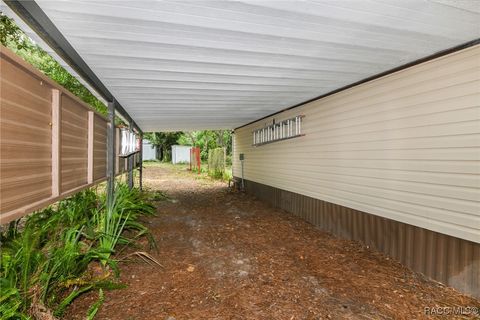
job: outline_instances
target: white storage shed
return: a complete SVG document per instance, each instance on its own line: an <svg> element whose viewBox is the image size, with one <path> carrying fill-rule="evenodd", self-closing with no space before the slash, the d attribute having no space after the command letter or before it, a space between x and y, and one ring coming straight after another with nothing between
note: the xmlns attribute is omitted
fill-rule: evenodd
<svg viewBox="0 0 480 320"><path fill-rule="evenodd" d="M147 140L143 140L142 149L142 158L144 161L147 160L158 160L157 151L157 147Z"/></svg>
<svg viewBox="0 0 480 320"><path fill-rule="evenodd" d="M172 164L186 163L190 163L190 152L191 146L173 145L172 148Z"/></svg>

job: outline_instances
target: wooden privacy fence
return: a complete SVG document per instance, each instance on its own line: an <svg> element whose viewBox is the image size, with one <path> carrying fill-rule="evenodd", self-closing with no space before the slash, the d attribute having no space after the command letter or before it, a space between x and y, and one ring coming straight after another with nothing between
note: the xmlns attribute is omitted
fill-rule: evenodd
<svg viewBox="0 0 480 320"><path fill-rule="evenodd" d="M46 206L76 192L105 180L107 173L107 119L92 109L88 105L21 59L9 50L1 46L0 75L0 225ZM127 164L125 158L116 157L116 168L117 174L124 172ZM116 128L116 154L120 152L120 129ZM138 164L138 156L135 156L135 163Z"/></svg>

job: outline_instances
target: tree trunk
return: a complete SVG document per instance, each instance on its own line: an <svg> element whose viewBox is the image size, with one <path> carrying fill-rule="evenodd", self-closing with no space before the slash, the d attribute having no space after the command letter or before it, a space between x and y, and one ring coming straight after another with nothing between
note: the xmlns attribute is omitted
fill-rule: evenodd
<svg viewBox="0 0 480 320"><path fill-rule="evenodd" d="M163 151L163 147L164 146L160 145L158 146L157 147L157 151L159 154L159 160L162 161L163 161L164 154Z"/></svg>
<svg viewBox="0 0 480 320"><path fill-rule="evenodd" d="M192 146L195 147L196 145L196 140L194 136L191 132L187 132L187 134L192 142Z"/></svg>
<svg viewBox="0 0 480 320"><path fill-rule="evenodd" d="M219 130L215 132L217 136L217 143L220 147L224 148L225 144L224 137L224 130Z"/></svg>

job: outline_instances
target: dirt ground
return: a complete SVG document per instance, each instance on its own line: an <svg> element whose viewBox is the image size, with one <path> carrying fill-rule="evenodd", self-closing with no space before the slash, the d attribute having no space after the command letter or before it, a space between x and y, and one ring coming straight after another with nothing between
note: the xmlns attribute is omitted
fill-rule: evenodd
<svg viewBox="0 0 480 320"><path fill-rule="evenodd" d="M461 306L480 307L480 301L470 298L410 271L398 263L355 242L339 239L285 212L271 207L245 194L229 191L225 183L197 177L184 169L162 164L149 164L145 170L145 187L166 192L170 199L158 203L158 216L150 219L147 223L157 242L158 252L149 252L162 264L164 268L149 265L138 260L121 263L121 280L128 288L106 292L106 300L95 319L124 319L128 320L153 319L171 320L192 319L421 319L430 317L424 313L427 307L457 307ZM98 298L93 292L78 299L69 311L69 318L81 319L91 303ZM447 317L431 316L437 320Z"/></svg>

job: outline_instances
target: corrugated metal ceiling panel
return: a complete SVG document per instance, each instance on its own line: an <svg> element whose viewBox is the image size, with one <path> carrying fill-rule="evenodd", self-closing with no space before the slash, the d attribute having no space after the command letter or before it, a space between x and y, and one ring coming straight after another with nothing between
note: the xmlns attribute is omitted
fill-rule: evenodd
<svg viewBox="0 0 480 320"><path fill-rule="evenodd" d="M480 37L480 2L438 1L246 1L239 2L217 1L64 1L37 0L40 6L144 131L234 128L271 113L408 62Z"/></svg>

